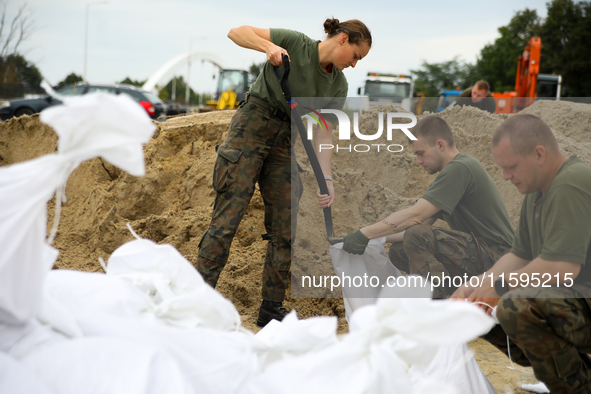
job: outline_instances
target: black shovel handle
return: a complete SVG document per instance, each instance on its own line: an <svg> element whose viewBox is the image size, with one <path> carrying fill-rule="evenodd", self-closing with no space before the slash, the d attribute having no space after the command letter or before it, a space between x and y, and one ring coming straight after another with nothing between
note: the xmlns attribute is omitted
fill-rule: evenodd
<svg viewBox="0 0 591 394"><path fill-rule="evenodd" d="M273 66L273 70L283 92L285 98L292 111L292 121L295 123L314 172L317 181L322 195L329 195L325 178L313 147L311 143L307 138L307 134L305 126L302 120L297 107L297 103L293 100L293 94L288 79L290 71L289 57L286 54L282 55L283 71L280 66ZM326 232L326 236L329 240L334 238L334 231L330 206L323 209L325 221Z"/></svg>

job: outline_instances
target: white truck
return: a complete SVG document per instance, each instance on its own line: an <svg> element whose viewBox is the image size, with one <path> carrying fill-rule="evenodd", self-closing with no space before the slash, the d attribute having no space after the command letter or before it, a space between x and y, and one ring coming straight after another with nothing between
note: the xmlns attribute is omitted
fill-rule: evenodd
<svg viewBox="0 0 591 394"><path fill-rule="evenodd" d="M359 88L358 93L362 97L362 109L368 109L374 106L391 104L397 107L400 107L410 112L414 111L414 83L411 75L389 74L369 72L365 81L364 89Z"/></svg>

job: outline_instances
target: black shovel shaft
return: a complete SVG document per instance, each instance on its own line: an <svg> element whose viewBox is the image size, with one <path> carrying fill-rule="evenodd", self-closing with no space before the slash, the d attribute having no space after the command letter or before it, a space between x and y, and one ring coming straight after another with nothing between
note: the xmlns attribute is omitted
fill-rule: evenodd
<svg viewBox="0 0 591 394"><path fill-rule="evenodd" d="M292 121L295 123L314 172L321 194L328 195L328 189L324 175L313 147L311 143L307 138L307 134L305 126L302 120L297 107L297 102L292 104L293 98L293 94L290 86L288 80L290 70L289 59L287 55L282 55L283 67L283 72L279 66L273 66L274 73L280 85L286 100L292 110ZM330 238L334 237L334 231L330 206L323 209L326 229L326 236Z"/></svg>

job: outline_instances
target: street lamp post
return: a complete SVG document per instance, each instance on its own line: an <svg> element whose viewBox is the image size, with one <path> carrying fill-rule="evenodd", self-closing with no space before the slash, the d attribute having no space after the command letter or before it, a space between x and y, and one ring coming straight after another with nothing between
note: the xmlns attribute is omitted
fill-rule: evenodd
<svg viewBox="0 0 591 394"><path fill-rule="evenodd" d="M101 2L86 3L86 13L85 32L85 36L84 57L84 61L83 80L87 82L87 59L88 37L88 29L89 11L89 7L93 5L109 4L106 0Z"/></svg>
<svg viewBox="0 0 591 394"><path fill-rule="evenodd" d="M194 39L190 39L189 42L188 60L187 77L186 84L185 101L187 106L187 110L189 113L190 109L190 89L189 82L190 78L191 58L191 48L192 40Z"/></svg>
<svg viewBox="0 0 591 394"><path fill-rule="evenodd" d="M192 41L195 40L205 39L206 37L203 36L189 39L189 46L187 72L186 89L185 96L185 100L187 107L190 107L190 88L189 84L190 80L191 62L191 51Z"/></svg>

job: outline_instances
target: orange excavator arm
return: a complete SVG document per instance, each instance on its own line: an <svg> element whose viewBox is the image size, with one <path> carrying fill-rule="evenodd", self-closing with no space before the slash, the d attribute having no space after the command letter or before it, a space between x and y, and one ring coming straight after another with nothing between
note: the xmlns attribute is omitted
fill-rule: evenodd
<svg viewBox="0 0 591 394"><path fill-rule="evenodd" d="M515 89L518 97L526 97L531 98L536 97L536 93L537 77L539 73L539 67L541 52L541 39L538 37L532 37L521 56L519 57L516 78Z"/></svg>

